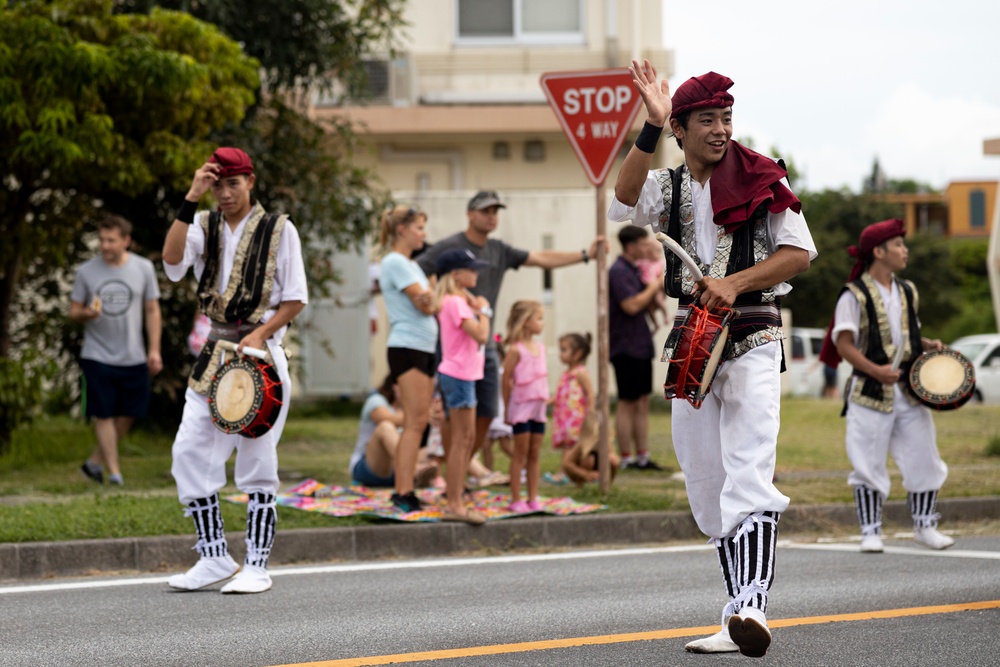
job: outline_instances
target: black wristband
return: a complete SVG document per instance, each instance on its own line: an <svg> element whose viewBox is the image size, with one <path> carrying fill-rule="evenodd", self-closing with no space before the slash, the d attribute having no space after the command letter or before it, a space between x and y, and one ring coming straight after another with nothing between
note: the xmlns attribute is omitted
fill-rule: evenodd
<svg viewBox="0 0 1000 667"><path fill-rule="evenodd" d="M663 128L654 126L646 120L635 142L635 146L642 151L650 154L654 153Z"/></svg>
<svg viewBox="0 0 1000 667"><path fill-rule="evenodd" d="M195 215L199 203L185 199L176 214L176 220L180 221L187 224L193 224Z"/></svg>
<svg viewBox="0 0 1000 667"><path fill-rule="evenodd" d="M587 264L588 263L590 258L588 253L586 249L582 249L581 251L583 264Z"/></svg>

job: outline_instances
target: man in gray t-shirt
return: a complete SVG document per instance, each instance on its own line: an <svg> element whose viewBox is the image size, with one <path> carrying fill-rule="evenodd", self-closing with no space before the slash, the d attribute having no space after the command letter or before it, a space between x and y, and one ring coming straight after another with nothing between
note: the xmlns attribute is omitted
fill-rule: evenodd
<svg viewBox="0 0 1000 667"><path fill-rule="evenodd" d="M437 259L446 249L457 248L469 250L478 258L489 262L490 268L478 270L477 286L470 291L486 298L491 308L495 308L504 274L509 269L517 269L524 266L552 269L574 264L585 263L599 251L604 237L596 237L587 249L575 251L558 251L554 250L530 251L515 248L498 239L490 239L489 235L496 230L499 220L499 210L506 207L496 191L479 191L469 201L467 207L468 226L466 230L445 238L430 246L415 259L427 275L434 274ZM477 451L485 439L490 422L498 415L499 399L499 360L492 334L486 347L484 378L476 383L477 405L476 434L472 454ZM498 314L490 318L492 323L507 320Z"/></svg>
<svg viewBox="0 0 1000 667"><path fill-rule="evenodd" d="M160 351L161 331L160 294L154 268L150 260L127 251L131 238L131 224L119 216L109 216L99 223L100 255L82 264L77 271L72 291L69 318L85 327L80 363L85 379L84 403L86 416L94 418L97 447L80 468L87 477L102 484L104 467L108 469L110 483L123 485L118 459L118 445L136 418L144 417L148 409L151 376L163 369ZM146 340L142 337L144 320Z"/></svg>

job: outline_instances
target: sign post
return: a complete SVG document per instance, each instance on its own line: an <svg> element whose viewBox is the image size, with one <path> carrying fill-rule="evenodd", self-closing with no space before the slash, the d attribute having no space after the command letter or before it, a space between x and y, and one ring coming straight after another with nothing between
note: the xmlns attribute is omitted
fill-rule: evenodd
<svg viewBox="0 0 1000 667"><path fill-rule="evenodd" d="M544 93L590 182L595 186L596 222L596 235L606 237L607 206L604 185L608 173L631 127L642 101L626 68L545 73L540 80ZM598 350L598 377L597 406L600 418L598 451L600 490L606 493L610 487L609 455L610 451L608 376L609 354L608 315L608 278L606 252L599 252L596 259L598 312L597 332Z"/></svg>

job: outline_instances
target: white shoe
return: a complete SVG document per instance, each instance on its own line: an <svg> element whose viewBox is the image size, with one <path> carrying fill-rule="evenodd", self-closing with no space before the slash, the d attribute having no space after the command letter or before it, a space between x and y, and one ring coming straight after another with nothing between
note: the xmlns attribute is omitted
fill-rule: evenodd
<svg viewBox="0 0 1000 667"><path fill-rule="evenodd" d="M708 637L692 641L685 645L684 650L695 653L712 653L735 652L739 650L739 646L732 641L729 634L728 628L724 627L721 631Z"/></svg>
<svg viewBox="0 0 1000 667"><path fill-rule="evenodd" d="M731 616L728 622L728 629L731 640L737 645L741 654L750 657L764 657L771 642L771 634L767 626L765 615L758 608L744 607L739 614Z"/></svg>
<svg viewBox="0 0 1000 667"><path fill-rule="evenodd" d="M264 592L268 590L272 587L272 581L266 568L250 565L245 565L235 578L221 589L222 594L251 594Z"/></svg>
<svg viewBox="0 0 1000 667"><path fill-rule="evenodd" d="M871 535L862 535L860 550L863 553L882 553L884 550L883 542L880 535L876 534Z"/></svg>
<svg viewBox="0 0 1000 667"><path fill-rule="evenodd" d="M954 539L942 533L933 527L914 528L914 538L917 543L928 548L938 550L946 549L954 545Z"/></svg>
<svg viewBox="0 0 1000 667"><path fill-rule="evenodd" d="M195 565L184 574L174 575L168 579L168 586L175 589L190 591L199 590L230 578L240 571L240 567L228 554L221 557L201 557Z"/></svg>

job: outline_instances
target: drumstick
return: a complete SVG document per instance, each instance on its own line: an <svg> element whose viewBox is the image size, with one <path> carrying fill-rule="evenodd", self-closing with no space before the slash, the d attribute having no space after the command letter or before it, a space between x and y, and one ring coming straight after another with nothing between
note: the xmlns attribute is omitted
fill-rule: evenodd
<svg viewBox="0 0 1000 667"><path fill-rule="evenodd" d="M894 372L898 370L900 366L902 359L905 347L905 340L898 345L892 362L891 369Z"/></svg>
<svg viewBox="0 0 1000 667"><path fill-rule="evenodd" d="M695 283L703 290L707 289L703 274L696 262L693 259L678 243L663 232L656 232L655 238L672 252L682 261L692 274Z"/></svg>
<svg viewBox="0 0 1000 667"><path fill-rule="evenodd" d="M228 341L217 341L217 345L224 349L233 351L263 360L266 358L267 351L261 349L244 346L242 349L237 349L239 344Z"/></svg>

